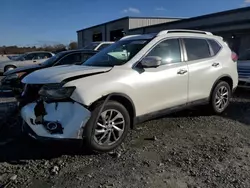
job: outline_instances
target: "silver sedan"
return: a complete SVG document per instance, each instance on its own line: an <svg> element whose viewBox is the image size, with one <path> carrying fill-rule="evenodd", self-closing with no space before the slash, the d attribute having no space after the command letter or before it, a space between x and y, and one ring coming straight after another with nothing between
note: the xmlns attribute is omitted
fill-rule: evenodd
<svg viewBox="0 0 250 188"><path fill-rule="evenodd" d="M39 64L46 60L47 59L53 56L54 56L54 54L50 52L42 51L38 51L36 52L32 52L26 53L17 57L17 58L11 60L11 59L3 61L0 62L0 73L4 73L5 72L16 68L19 67L30 65Z"/></svg>

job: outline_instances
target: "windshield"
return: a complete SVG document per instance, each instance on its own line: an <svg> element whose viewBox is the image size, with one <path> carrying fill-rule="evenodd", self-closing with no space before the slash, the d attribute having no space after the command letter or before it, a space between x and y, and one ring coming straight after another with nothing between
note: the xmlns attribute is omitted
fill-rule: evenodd
<svg viewBox="0 0 250 188"><path fill-rule="evenodd" d="M47 60L40 64L43 66L51 66L58 60L63 56L64 56L65 52L62 52L58 53Z"/></svg>
<svg viewBox="0 0 250 188"><path fill-rule="evenodd" d="M150 40L146 39L138 39L136 40L121 40L115 43L104 49L95 55L93 56L84 63L81 65L92 66L117 66L125 64L127 62L135 56Z"/></svg>
<svg viewBox="0 0 250 188"><path fill-rule="evenodd" d="M91 43L83 48L84 49L90 50L94 50L100 43L99 43L93 42L95 43Z"/></svg>

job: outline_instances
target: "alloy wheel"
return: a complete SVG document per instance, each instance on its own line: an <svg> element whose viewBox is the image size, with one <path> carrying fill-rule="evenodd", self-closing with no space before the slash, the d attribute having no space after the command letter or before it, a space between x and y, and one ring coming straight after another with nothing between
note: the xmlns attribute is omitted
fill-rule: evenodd
<svg viewBox="0 0 250 188"><path fill-rule="evenodd" d="M124 117L121 112L118 111L114 109L109 109L102 112L97 121L97 124L95 130L94 136L94 140L100 145L112 145L116 143L121 137L123 134L125 127L125 121Z"/></svg>
<svg viewBox="0 0 250 188"><path fill-rule="evenodd" d="M228 105L229 99L229 91L227 87L223 86L222 86L217 90L215 98L215 104L216 108L220 111L223 111L226 107Z"/></svg>

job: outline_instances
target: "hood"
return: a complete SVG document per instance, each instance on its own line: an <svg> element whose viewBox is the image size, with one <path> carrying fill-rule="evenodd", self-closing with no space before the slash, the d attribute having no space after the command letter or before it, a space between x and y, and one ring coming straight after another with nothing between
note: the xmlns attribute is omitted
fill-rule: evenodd
<svg viewBox="0 0 250 188"><path fill-rule="evenodd" d="M21 67L19 67L9 71L5 72L4 75L5 76L16 73L25 72L29 72L40 69L40 68L44 68L45 67L40 64L36 64L34 65L27 66Z"/></svg>
<svg viewBox="0 0 250 188"><path fill-rule="evenodd" d="M108 71L112 69L112 67L95 67L79 65L62 65L64 66L59 66L41 69L31 73L25 77L22 81L23 83L34 84L42 84L55 83L59 83L66 79L70 79L76 77L82 76L90 74L103 73Z"/></svg>

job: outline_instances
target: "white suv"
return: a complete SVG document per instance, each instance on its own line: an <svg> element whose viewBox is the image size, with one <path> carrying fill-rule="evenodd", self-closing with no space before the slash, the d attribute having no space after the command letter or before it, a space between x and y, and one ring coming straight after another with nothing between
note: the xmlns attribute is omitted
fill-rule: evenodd
<svg viewBox="0 0 250 188"><path fill-rule="evenodd" d="M195 105L205 104L216 113L220 114L227 108L233 91L238 85L237 61L233 58L231 51L222 38L208 32L188 30L170 30L152 34L127 36L101 51L89 59L82 65L68 65L34 71L21 81L26 84L22 102L20 104L22 118L24 119L23 128L31 136L35 138L64 139L75 139L86 140L87 144L92 150L105 152L114 149L123 142L130 128L139 123L168 113Z"/></svg>

